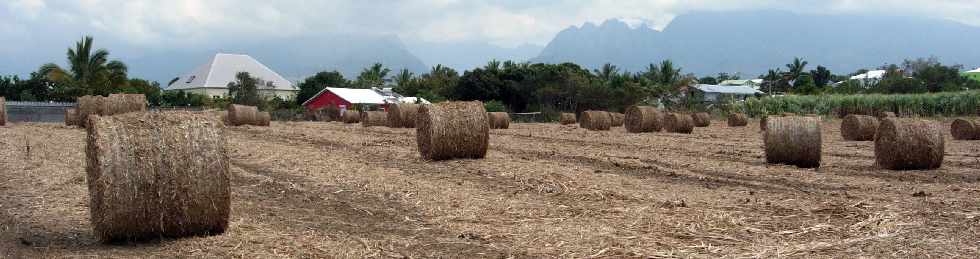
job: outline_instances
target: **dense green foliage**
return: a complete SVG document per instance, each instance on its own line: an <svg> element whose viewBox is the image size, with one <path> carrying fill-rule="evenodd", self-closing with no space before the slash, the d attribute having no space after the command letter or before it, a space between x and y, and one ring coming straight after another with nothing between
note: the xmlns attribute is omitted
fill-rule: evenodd
<svg viewBox="0 0 980 259"><path fill-rule="evenodd" d="M980 91L969 91L915 94L896 94L804 95L757 98L751 98L737 105L737 109L750 115L756 117L766 114L776 114L786 112L801 114L842 115L854 113L863 114L873 114L877 112L894 112L898 114L921 116L963 116L976 115L980 102Z"/></svg>
<svg viewBox="0 0 980 259"><path fill-rule="evenodd" d="M128 77L128 67L122 62L109 59L109 51L95 48L92 37L85 37L66 52L68 68L46 63L24 80L15 76L0 77L0 94L13 101L73 101L81 95L107 95L113 93L141 93L146 95L149 103L155 106L192 106L223 107L229 103L255 105L264 110L295 109L326 87L348 87L355 88L394 87L395 91L404 95L421 97L433 102L449 100L483 100L488 110L518 112L544 112L546 117L562 112L577 112L594 109L622 112L626 107L636 104L654 105L677 111L742 110L756 116L767 113L787 112L824 114L874 111L889 111L927 116L938 115L962 115L975 113L980 82L961 75L962 66L944 66L935 58L906 60L901 64L886 65L878 68L887 71L881 80L847 80L851 76L867 72L863 70L847 75L839 75L822 66L807 71L808 62L801 57L758 77L764 80L760 88L770 97L761 96L742 102L733 102L734 96L719 97L722 103L704 103L704 94L690 87L696 84L717 84L727 80L739 79L739 75L724 73L698 78L691 74L685 74L669 60L650 65L643 71L636 72L622 71L614 64L606 64L593 71L573 63L553 64L539 64L490 61L485 66L462 72L438 64L426 73L416 74L407 70L393 71L379 63L366 68L352 81L336 71L318 73L298 83L299 92L294 100L284 100L278 97L262 98L257 91L257 79L241 72L229 86L229 98L217 98L182 92L163 92L159 83Z"/></svg>

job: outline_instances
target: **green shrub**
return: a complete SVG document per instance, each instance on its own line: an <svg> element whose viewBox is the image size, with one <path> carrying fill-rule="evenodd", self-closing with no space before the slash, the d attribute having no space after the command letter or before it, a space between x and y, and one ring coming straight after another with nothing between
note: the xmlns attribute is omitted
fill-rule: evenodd
<svg viewBox="0 0 980 259"><path fill-rule="evenodd" d="M506 112L506 107L501 101L493 100L491 101L484 102L484 105L487 112Z"/></svg>
<svg viewBox="0 0 980 259"><path fill-rule="evenodd" d="M969 91L915 94L896 94L892 95L876 94L842 95L811 95L751 98L739 104L741 110L745 111L749 116L756 117L766 114L776 114L786 112L801 114L840 115L853 113L868 114L875 112L894 112L898 114L912 114L920 116L953 116L976 115L978 105L980 105L980 91Z"/></svg>

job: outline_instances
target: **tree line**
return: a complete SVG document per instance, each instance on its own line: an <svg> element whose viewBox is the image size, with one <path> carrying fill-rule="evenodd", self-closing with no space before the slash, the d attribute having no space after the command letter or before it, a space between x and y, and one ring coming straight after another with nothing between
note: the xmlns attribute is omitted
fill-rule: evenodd
<svg viewBox="0 0 980 259"><path fill-rule="evenodd" d="M720 73L716 76L697 77L693 74L684 72L670 60L649 64L642 72L625 71L610 63L592 70L573 63L551 64L490 61L484 66L461 72L439 64L419 75L405 69L395 72L379 63L365 68L352 81L336 70L320 72L297 83L299 92L293 100L260 97L255 86L257 80L246 73L239 73L229 87L229 97L216 98L178 91L162 91L159 83L129 76L126 63L110 59L108 50L94 48L92 37L86 37L67 50L66 56L68 67L63 68L54 64L45 64L27 78L0 76L0 95L14 101L73 101L81 95L107 95L113 93L145 93L150 104L156 106L201 106L222 107L229 103L256 105L265 109L299 109L301 104L328 86L350 88L393 87L396 92L408 96L418 96L434 102L449 100L479 100L512 112L551 111L580 111L594 109L621 111L633 104L660 105L673 110L703 110L708 108L698 91L692 91L690 87L696 84L717 84L726 80L739 79L739 75ZM800 57L757 77L763 81L759 89L767 94L813 95L821 94L896 93L921 93L980 89L980 83L960 75L963 66L946 66L934 58L921 58L879 67L887 71L883 79L874 81L848 80L851 76L868 72L864 69L850 74L835 74L822 65L807 71L808 62Z"/></svg>

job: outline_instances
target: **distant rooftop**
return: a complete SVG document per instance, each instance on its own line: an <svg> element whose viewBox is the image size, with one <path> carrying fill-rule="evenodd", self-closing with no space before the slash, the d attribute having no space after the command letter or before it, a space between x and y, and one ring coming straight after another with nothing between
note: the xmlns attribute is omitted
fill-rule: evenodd
<svg viewBox="0 0 980 259"><path fill-rule="evenodd" d="M236 81L236 76L238 72L247 72L253 77L260 79L259 85L259 89L266 89L273 88L277 90L298 90L292 83L250 56L246 55L218 53L207 63L200 66L191 72L180 77L171 84L166 87L165 90L174 90L204 88L226 88L229 83Z"/></svg>
<svg viewBox="0 0 980 259"><path fill-rule="evenodd" d="M747 86L729 86L715 85L699 84L694 87L706 93L720 93L725 94L748 95L761 94L762 92Z"/></svg>

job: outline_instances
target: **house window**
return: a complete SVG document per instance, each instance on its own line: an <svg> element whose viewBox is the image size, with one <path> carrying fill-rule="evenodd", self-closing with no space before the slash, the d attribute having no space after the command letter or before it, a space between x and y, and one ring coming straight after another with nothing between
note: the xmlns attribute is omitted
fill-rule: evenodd
<svg viewBox="0 0 980 259"><path fill-rule="evenodd" d="M189 84L197 77L193 75L191 76L190 76L186 82L184 83Z"/></svg>

